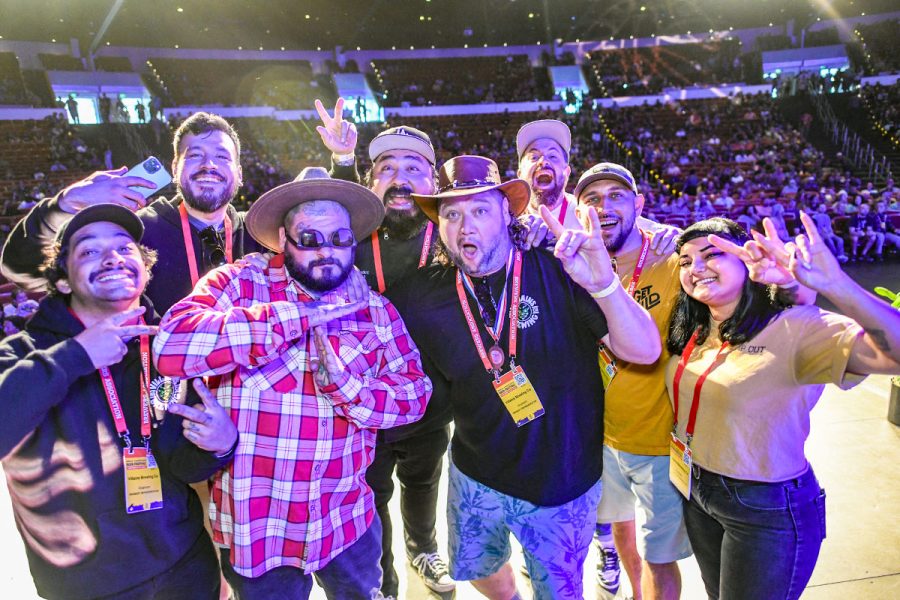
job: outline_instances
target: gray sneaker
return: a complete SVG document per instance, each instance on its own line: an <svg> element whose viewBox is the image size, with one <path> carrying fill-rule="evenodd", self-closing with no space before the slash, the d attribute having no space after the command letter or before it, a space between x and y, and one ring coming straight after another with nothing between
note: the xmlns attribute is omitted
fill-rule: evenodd
<svg viewBox="0 0 900 600"><path fill-rule="evenodd" d="M449 570L444 560L437 552L433 553L421 553L411 560L411 564L418 572L422 578L425 585L432 590L441 593L452 591L455 589L455 582L449 575Z"/></svg>
<svg viewBox="0 0 900 600"><path fill-rule="evenodd" d="M598 585L612 596L615 596L619 588L620 572L620 563L618 554L613 543L603 543L595 537L593 541L597 548L599 555L596 574Z"/></svg>

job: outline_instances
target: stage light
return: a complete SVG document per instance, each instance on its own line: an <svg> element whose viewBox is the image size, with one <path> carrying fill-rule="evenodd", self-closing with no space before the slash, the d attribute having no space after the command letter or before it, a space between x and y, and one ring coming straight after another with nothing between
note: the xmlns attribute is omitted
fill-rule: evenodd
<svg viewBox="0 0 900 600"><path fill-rule="evenodd" d="M425 16L424 15L420 15L419 19L420 21L424 21L425 20Z"/></svg>
<svg viewBox="0 0 900 600"><path fill-rule="evenodd" d="M312 17L308 14L306 14L305 16L305 20L306 18L307 20L311 18Z"/></svg>

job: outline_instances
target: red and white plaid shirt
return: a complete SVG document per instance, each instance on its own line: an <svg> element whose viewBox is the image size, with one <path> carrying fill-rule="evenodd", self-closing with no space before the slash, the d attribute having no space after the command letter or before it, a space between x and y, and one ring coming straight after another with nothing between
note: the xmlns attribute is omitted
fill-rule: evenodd
<svg viewBox="0 0 900 600"><path fill-rule="evenodd" d="M368 308L326 324L330 341L347 368L330 386L318 387L309 364L317 351L297 306L314 300L287 275L281 254L272 259L266 271L252 266L227 265L211 272L197 284L191 295L174 305L165 316L153 345L160 373L182 377L221 375L216 392L218 400L229 411L241 435L233 462L213 479L210 514L215 542L230 548L235 571L252 578L280 566L298 567L309 573L321 568L365 533L374 516L374 496L364 477L374 455L375 430L417 421L423 415L433 386L423 372L419 353L396 309L383 297L370 291ZM319 298L326 303L348 298L342 287Z"/></svg>

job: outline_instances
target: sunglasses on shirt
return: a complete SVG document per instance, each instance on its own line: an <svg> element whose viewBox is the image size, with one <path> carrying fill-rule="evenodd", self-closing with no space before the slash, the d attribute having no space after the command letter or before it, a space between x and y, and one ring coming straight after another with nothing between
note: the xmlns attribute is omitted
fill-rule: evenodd
<svg viewBox="0 0 900 600"><path fill-rule="evenodd" d="M338 248L346 248L354 246L356 242L354 234L352 230L345 228L341 228L332 233L327 241L323 233L314 229L306 229L299 232L298 240L285 233L286 239L293 245L299 249L316 249L326 246L330 246Z"/></svg>

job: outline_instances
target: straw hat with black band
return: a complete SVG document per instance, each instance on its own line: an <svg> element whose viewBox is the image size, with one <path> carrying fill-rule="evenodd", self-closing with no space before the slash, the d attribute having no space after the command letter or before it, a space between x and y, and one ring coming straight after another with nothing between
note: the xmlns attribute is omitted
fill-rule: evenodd
<svg viewBox="0 0 900 600"><path fill-rule="evenodd" d="M288 212L302 203L320 200L333 201L343 206L350 214L351 228L357 241L364 239L379 227L384 217L384 204L373 192L361 185L344 180L332 179L323 167L306 167L293 181L274 188L263 194L250 208L245 217L245 224L252 237L265 247L276 252L281 252L278 231L284 224L284 219Z"/></svg>
<svg viewBox="0 0 900 600"><path fill-rule="evenodd" d="M432 221L438 222L438 208L441 200L449 198L461 198L492 190L498 190L508 198L510 210L514 216L519 216L527 208L530 197L530 187L527 182L521 179L514 179L501 183L498 167L494 161L486 157L467 155L463 155L451 159L444 163L438 173L438 193L431 195L423 195L413 194L412 197L424 214Z"/></svg>

